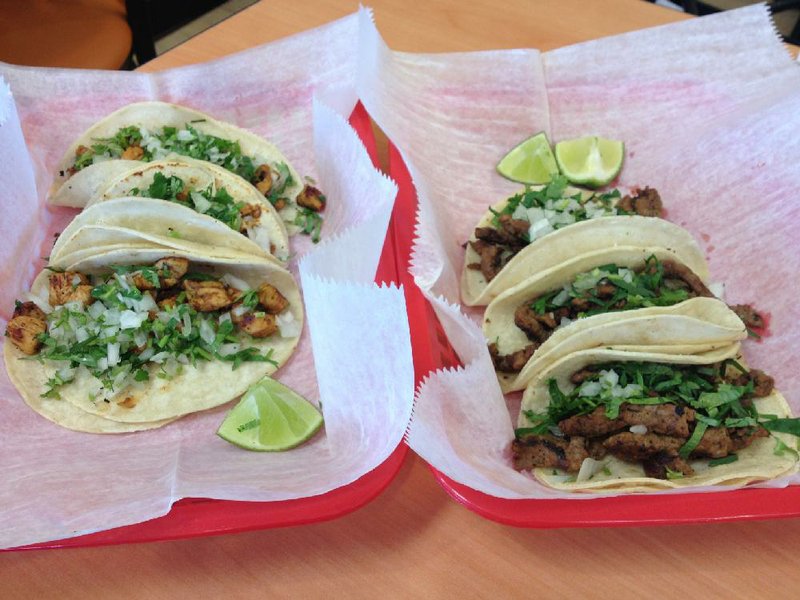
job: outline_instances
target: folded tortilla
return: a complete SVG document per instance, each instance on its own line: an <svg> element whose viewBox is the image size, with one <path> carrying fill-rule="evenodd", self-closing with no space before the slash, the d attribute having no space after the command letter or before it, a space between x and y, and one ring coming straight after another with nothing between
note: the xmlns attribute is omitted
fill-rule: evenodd
<svg viewBox="0 0 800 600"><path fill-rule="evenodd" d="M108 181L136 167L135 161L119 161L120 156L99 157L95 162L74 173L70 170L75 163L77 149L82 146L90 147L102 139L113 138L121 129L132 126L152 134L168 126L182 130L188 125L201 133L238 143L243 154L252 158L255 165L267 164L274 170L283 164L291 178L282 195L286 200L286 206L279 211L283 220L288 224L293 223L297 207L295 198L304 189L303 180L283 154L271 143L253 133L216 119L209 115L186 107L164 102L152 101L129 104L107 116L81 134L67 150L58 167L56 176L50 190L49 201L53 204L64 206L83 207L103 188ZM161 160L175 157L171 153L155 145L153 149L154 159ZM224 160L223 154L214 155L217 163ZM289 225L289 232L293 233L298 229L293 225Z"/></svg>
<svg viewBox="0 0 800 600"><path fill-rule="evenodd" d="M147 192L157 175L168 178L177 177L182 181L188 194L210 191L212 196L223 189L237 204L241 204L250 212L258 212L258 217L243 220L242 226L247 229L243 235L260 247L261 251L252 249L252 253L261 255L265 252L273 255L281 261L287 261L289 254L288 234L284 224L274 207L251 185L240 177L212 163L181 157L174 159L150 162L145 164L135 163L132 168L114 175L103 183L85 206L89 207L98 203L121 197L150 197ZM213 218L210 214L200 213L190 196L184 203L174 203L197 211L201 221L205 218ZM212 246L217 245L213 235L207 242ZM153 219L159 218L154 214Z"/></svg>
<svg viewBox="0 0 800 600"><path fill-rule="evenodd" d="M736 451L738 461L711 467L708 459L690 459L690 464L695 470L694 476L663 480L647 477L641 464L629 463L610 455L601 460L590 477L583 481L574 481L575 477L551 468L534 468L535 479L553 488L578 492L614 493L643 492L699 486L739 486L789 475L798 470L797 455L790 450L777 455L775 437L792 449L797 447L797 438L789 434L772 432L770 437L756 439L747 447ZM709 352L693 355L667 354L621 350L617 348L598 348L578 351L565 356L550 365L531 380L523 395L518 427L522 428L531 426L524 412L543 413L550 402L549 382L554 379L563 393L568 393L576 387L570 380L571 375L588 366L621 361L631 361L681 365L710 365L734 357L742 364L738 342ZM780 418L791 416L791 411L784 397L777 390L768 396L752 400L760 414L775 415Z"/></svg>
<svg viewBox="0 0 800 600"><path fill-rule="evenodd" d="M651 307L612 312L585 317L557 329L535 352L519 374L497 374L503 387L507 392L524 387L538 357L559 356L564 352L554 351L560 343L566 342L580 348L613 344L638 345L669 344L683 345L709 344L714 347L720 342L734 341L742 338L746 330L739 318L723 303L712 297L680 307ZM601 266L611 264L631 269L640 269L651 256L661 261L670 260L684 265L697 274L693 267L680 260L679 249L651 247L615 246L575 256L533 276L504 291L487 306L483 321L483 333L489 343L495 343L499 354L508 355L521 350L531 343L523 330L515 326L515 311L522 304L552 291L560 289L580 274ZM671 315L682 317L663 341L659 341L662 332L652 329L654 323L646 320L634 321L631 329L614 323L629 321L638 317L653 317L659 315ZM576 340L568 341L569 336L579 336ZM704 259L699 270L704 273Z"/></svg>
<svg viewBox="0 0 800 600"><path fill-rule="evenodd" d="M64 257L83 251L102 252L104 248L122 243L130 245L147 244L156 247L184 250L196 254L222 258L236 258L245 261L250 257L267 259L278 263L277 258L243 235L236 233L223 223L179 204L163 200L134 197L122 197L92 204L76 216L60 234L50 253L50 263L63 267L68 264Z"/></svg>
<svg viewBox="0 0 800 600"><path fill-rule="evenodd" d="M685 264L704 280L708 278L708 268L702 251L688 231L663 219L651 217L633 216L608 216L582 221L556 230L532 242L515 255L489 283L481 271L468 266L480 262L480 255L467 243L461 282L461 292L463 303L472 306L487 305L504 291L535 275L560 264L572 257L618 246L662 247L670 250ZM502 209L508 201L504 201L493 206L483 217L476 227L490 227L495 213ZM470 242L477 240L473 231Z"/></svg>
<svg viewBox="0 0 800 600"><path fill-rule="evenodd" d="M108 402L92 398L91 392L98 382L88 371L79 371L74 380L59 387L60 400L51 400L41 397L48 390L47 382L59 370L51 362L42 362L24 354L7 340L4 350L6 367L11 379L29 406L49 419L68 428L99 433L130 431L161 426L180 416L218 406L238 397L252 384L266 375L270 375L288 360L298 344L304 316L302 301L298 287L291 274L273 261L251 257L248 261L214 258L174 249L143 248L117 250L97 255L68 266L67 270L85 274L108 273L110 265L149 265L164 257L181 257L190 260L191 270L216 276L228 275L256 290L262 283L270 283L290 302L284 314L293 321L296 334L283 338L279 331L266 338L253 338L241 332L237 335L244 347L254 347L261 355L270 351L271 362L242 362L235 370L231 362L217 360L199 361L194 365L184 364L181 371L170 379L157 377L160 364L148 363L149 380L131 383L116 391ZM45 270L36 277L30 294L42 299L48 298L50 271Z"/></svg>

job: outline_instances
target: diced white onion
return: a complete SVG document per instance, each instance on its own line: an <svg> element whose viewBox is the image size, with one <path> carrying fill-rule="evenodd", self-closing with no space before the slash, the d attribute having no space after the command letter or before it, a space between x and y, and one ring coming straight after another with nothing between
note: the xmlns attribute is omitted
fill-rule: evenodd
<svg viewBox="0 0 800 600"><path fill-rule="evenodd" d="M579 395L583 397L594 397L599 395L601 391L602 387L599 381L589 381L583 383L579 391Z"/></svg>
<svg viewBox="0 0 800 600"><path fill-rule="evenodd" d="M562 291L554 297L552 301L554 305L558 306L562 306L566 304L569 298L569 293L567 289L562 289Z"/></svg>
<svg viewBox="0 0 800 600"><path fill-rule="evenodd" d="M156 363L161 363L169 357L169 353L164 351L158 353L151 356L149 360Z"/></svg>
<svg viewBox="0 0 800 600"><path fill-rule="evenodd" d="M559 327L564 327L571 324L573 321L570 319L566 317L562 317L559 324Z"/></svg>
<svg viewBox="0 0 800 600"><path fill-rule="evenodd" d="M202 340L207 344L211 344L214 342L216 335L214 329L210 323L205 319L200 321L199 329L199 333Z"/></svg>
<svg viewBox="0 0 800 600"><path fill-rule="evenodd" d="M133 340L137 348L140 348L146 344L147 340L147 336L142 330L138 330L134 333Z"/></svg>
<svg viewBox="0 0 800 600"><path fill-rule="evenodd" d="M194 140L194 135L190 130L186 129L180 129L176 134L176 138L180 141L186 142Z"/></svg>
<svg viewBox="0 0 800 600"><path fill-rule="evenodd" d="M724 301L725 295L725 282L712 282L707 285L710 292L717 298Z"/></svg>
<svg viewBox="0 0 800 600"><path fill-rule="evenodd" d="M241 279L227 273L222 276L220 280L224 283L238 290L243 291L249 290L251 286Z"/></svg>
<svg viewBox="0 0 800 600"><path fill-rule="evenodd" d="M35 295L28 291L25 295L26 299L32 302L40 309L45 313L48 314L53 311L53 307L45 300Z"/></svg>
<svg viewBox="0 0 800 600"><path fill-rule="evenodd" d="M619 375L612 369L607 370L600 370L600 378L601 383L610 388L617 385L619 379Z"/></svg>
<svg viewBox="0 0 800 600"><path fill-rule="evenodd" d="M222 344L219 349L219 354L222 356L227 356L239 352L241 348L241 344L237 343L229 343L225 344Z"/></svg>
<svg viewBox="0 0 800 600"><path fill-rule="evenodd" d="M75 330L75 337L77 342L82 342L88 339L90 335L87 329L83 327L81 327Z"/></svg>
<svg viewBox="0 0 800 600"><path fill-rule="evenodd" d="M138 329L144 321L147 320L147 313L139 313L129 310L125 310L120 314L119 323L121 329Z"/></svg>
<svg viewBox="0 0 800 600"><path fill-rule="evenodd" d="M92 304L88 307L87 312L92 319L97 320L106 310L106 306L101 302L97 301Z"/></svg>
<svg viewBox="0 0 800 600"><path fill-rule="evenodd" d="M232 315L236 317L240 317L244 315L249 310L246 306L242 305L239 305L234 307L231 311Z"/></svg>
<svg viewBox="0 0 800 600"><path fill-rule="evenodd" d="M590 480L595 474L601 470L603 463L594 459L588 457L583 460L575 482L581 482Z"/></svg>
<svg viewBox="0 0 800 600"><path fill-rule="evenodd" d="M232 321L231 320L231 316L229 312L226 312L219 316L218 320L219 324Z"/></svg>
<svg viewBox="0 0 800 600"><path fill-rule="evenodd" d="M183 324L182 332L182 336L187 337L191 335L192 329L192 325L191 318L188 312L185 312L182 317L182 326Z"/></svg>
<svg viewBox="0 0 800 600"><path fill-rule="evenodd" d="M642 424L637 424L637 425L630 426L629 431L637 435L642 435L646 434L648 430L646 426Z"/></svg>
<svg viewBox="0 0 800 600"><path fill-rule="evenodd" d="M285 311L284 313L277 315L276 320L282 338L293 338L300 335L302 328L300 322L295 319L293 314L289 311Z"/></svg>
<svg viewBox="0 0 800 600"><path fill-rule="evenodd" d="M197 211L204 214L211 208L211 202L206 199L202 194L193 191L190 195Z"/></svg>
<svg viewBox="0 0 800 600"><path fill-rule="evenodd" d="M108 366L116 366L120 361L120 343L107 343L107 362Z"/></svg>
<svg viewBox="0 0 800 600"><path fill-rule="evenodd" d="M144 350L139 356L140 360L145 362L151 359L151 358L155 353L155 352L154 348L150 347Z"/></svg>

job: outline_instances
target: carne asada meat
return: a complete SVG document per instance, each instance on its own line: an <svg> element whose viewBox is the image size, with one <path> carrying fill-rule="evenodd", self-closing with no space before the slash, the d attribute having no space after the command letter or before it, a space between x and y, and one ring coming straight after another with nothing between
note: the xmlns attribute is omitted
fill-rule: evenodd
<svg viewBox="0 0 800 600"><path fill-rule="evenodd" d="M624 432L610 436L603 443L610 454L631 462L638 462L661 453L677 456L680 448L685 443L685 439L651 433L639 434Z"/></svg>
<svg viewBox="0 0 800 600"><path fill-rule="evenodd" d="M500 228L488 227L479 227L475 229L475 241L470 242L471 247L481 258L480 263L471 263L468 268L480 269L487 282L492 280L511 258L529 243L528 233L530 225L526 220L514 219L509 215L501 215L498 219Z"/></svg>
<svg viewBox="0 0 800 600"><path fill-rule="evenodd" d="M559 468L569 472L577 472L580 468L582 463L589 455L584 444L584 439L580 437L574 437L568 440L550 435L534 435L515 440L512 445L512 449L515 468L519 470L529 470L535 467Z"/></svg>
<svg viewBox="0 0 800 600"><path fill-rule="evenodd" d="M634 194L625 196L617 203L616 208L627 212L649 217L663 217L663 204L658 192L654 188L645 187L644 189L636 191Z"/></svg>
<svg viewBox="0 0 800 600"><path fill-rule="evenodd" d="M672 279L681 280L687 284L696 296L705 297L714 297L713 293L707 288L700 278L687 267L674 261L669 260L665 260L661 262L665 279L668 280Z"/></svg>
<svg viewBox="0 0 800 600"><path fill-rule="evenodd" d="M751 305L745 304L739 304L737 305L730 306L731 310L741 319L747 328L752 329L762 329L765 325L764 317L754 309Z"/></svg>
<svg viewBox="0 0 800 600"><path fill-rule="evenodd" d="M648 405L638 405L625 403L621 406L619 418L628 426L643 425L651 432L683 438L688 438L690 434L689 423L695 421L695 413L693 409L672 404Z"/></svg>
<svg viewBox="0 0 800 600"><path fill-rule="evenodd" d="M507 373L519 373L533 354L539 344L531 344L522 349L507 355L502 355L498 353L497 344L493 343L488 345L488 348L496 371Z"/></svg>
<svg viewBox="0 0 800 600"><path fill-rule="evenodd" d="M692 467L683 459L677 456L673 456L666 453L660 453L646 459L642 463L647 477L662 479L667 479L668 470L675 473L679 473L684 476L691 476L695 473Z"/></svg>
<svg viewBox="0 0 800 600"><path fill-rule="evenodd" d="M609 419L605 414L605 408L601 406L597 408L589 414L572 416L559 422L558 427L566 436L581 436L593 438L606 435L626 428L626 424L621 418L613 419Z"/></svg>

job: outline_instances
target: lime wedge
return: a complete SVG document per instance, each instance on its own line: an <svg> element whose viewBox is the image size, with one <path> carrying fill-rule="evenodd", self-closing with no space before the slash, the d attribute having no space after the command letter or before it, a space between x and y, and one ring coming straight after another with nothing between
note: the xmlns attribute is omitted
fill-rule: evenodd
<svg viewBox="0 0 800 600"><path fill-rule="evenodd" d="M559 171L545 132L541 132L527 139L509 151L497 165L497 171L503 176L513 181L530 184L541 184L548 183Z"/></svg>
<svg viewBox="0 0 800 600"><path fill-rule="evenodd" d="M228 442L248 450L263 451L281 451L295 447L311 438L319 429L323 423L323 418L318 409L294 391L273 379L265 377L248 389L239 402L228 414L218 429L217 434Z"/></svg>
<svg viewBox="0 0 800 600"><path fill-rule="evenodd" d="M594 136L558 142L555 147L555 158L562 173L572 183L581 184L591 187L599 187L610 183L618 174L622 166L624 157L624 144L620 141L606 139Z"/></svg>

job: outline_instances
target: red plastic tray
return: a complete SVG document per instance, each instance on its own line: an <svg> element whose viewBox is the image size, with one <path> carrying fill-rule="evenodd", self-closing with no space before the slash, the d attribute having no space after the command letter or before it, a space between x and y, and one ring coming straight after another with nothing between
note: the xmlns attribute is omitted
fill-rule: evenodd
<svg viewBox="0 0 800 600"><path fill-rule="evenodd" d="M516 500L502 499L482 493L451 479L431 466L431 470L438 482L451 497L479 515L504 524L535 528L627 526L679 524L800 517L800 485L785 488L744 489L713 493L654 495L632 495L598 499ZM405 287L417 382L432 370L459 365L458 357L450 346L433 309L416 286L407 268L413 237L417 205L417 197L411 178L399 152L390 143L389 154L390 174L399 187L393 220L393 238L396 248L398 280Z"/></svg>
<svg viewBox="0 0 800 600"><path fill-rule="evenodd" d="M176 502L167 515L149 521L76 537L21 547L14 550L52 548L81 547L167 540L306 524L337 518L362 507L376 497L393 479L399 470L408 452L408 447L402 442L383 463L351 484L318 496L286 501L266 502L249 502L188 498ZM364 144L373 163L378 166L376 143L369 116L359 102L348 120ZM396 259L389 231L375 278L376 283L397 282Z"/></svg>

